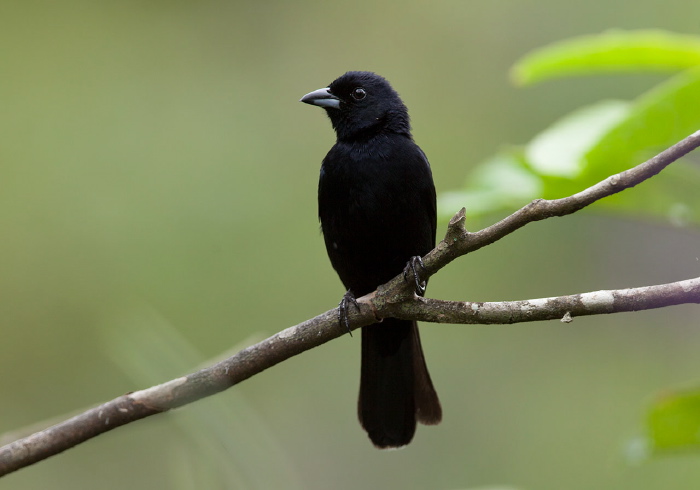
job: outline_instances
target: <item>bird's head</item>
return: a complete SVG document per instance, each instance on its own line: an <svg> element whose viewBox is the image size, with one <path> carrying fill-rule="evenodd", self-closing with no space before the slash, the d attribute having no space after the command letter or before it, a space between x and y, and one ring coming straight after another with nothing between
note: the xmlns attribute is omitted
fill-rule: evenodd
<svg viewBox="0 0 700 490"><path fill-rule="evenodd" d="M383 132L393 132L410 136L410 127L407 109L398 94L384 78L371 72L350 71L343 75L331 83L328 87L316 90L305 95L300 101L325 108L340 141L354 141L369 138Z"/></svg>

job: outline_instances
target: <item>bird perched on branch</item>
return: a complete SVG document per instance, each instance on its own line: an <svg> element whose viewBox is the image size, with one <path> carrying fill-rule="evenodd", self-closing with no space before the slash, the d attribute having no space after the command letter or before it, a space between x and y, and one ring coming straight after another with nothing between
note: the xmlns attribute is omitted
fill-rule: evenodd
<svg viewBox="0 0 700 490"><path fill-rule="evenodd" d="M346 321L347 308L356 298L371 292L403 271L405 277L415 280L417 294L423 295L426 286L420 275L422 263L419 258L435 247L436 219L436 195L429 163L425 155L412 139L407 109L397 93L385 79L371 72L348 72L326 87L305 95L300 101L324 108L337 135L337 141L322 162L318 192L319 216L326 247L331 263L348 291L341 302L340 312ZM358 411L360 422L374 445L380 448L393 448L407 445L413 438L417 422L433 426L441 421L441 406L426 366L416 322L387 318L381 322L362 328L361 378Z"/></svg>

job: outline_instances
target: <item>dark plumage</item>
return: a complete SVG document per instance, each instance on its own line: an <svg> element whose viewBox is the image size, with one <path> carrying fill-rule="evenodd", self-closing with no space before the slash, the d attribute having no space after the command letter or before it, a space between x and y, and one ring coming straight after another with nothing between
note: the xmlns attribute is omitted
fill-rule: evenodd
<svg viewBox="0 0 700 490"><path fill-rule="evenodd" d="M398 95L384 78L369 72L348 72L326 87L307 94L300 101L324 107L337 134L337 141L322 162L318 192L320 221L329 258L345 287L359 298L401 273L411 257L424 255L434 247L436 227L436 195L429 164L425 155L412 139L407 109ZM379 448L400 447L410 443L417 423L436 424L441 421L441 407L426 367L416 322L385 318L383 322L362 328L362 361L358 411L360 422L374 444Z"/></svg>

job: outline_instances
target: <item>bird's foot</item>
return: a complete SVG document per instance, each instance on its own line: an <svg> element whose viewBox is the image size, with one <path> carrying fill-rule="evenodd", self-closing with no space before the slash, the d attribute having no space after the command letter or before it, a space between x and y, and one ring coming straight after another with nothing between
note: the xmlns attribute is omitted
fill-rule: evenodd
<svg viewBox="0 0 700 490"><path fill-rule="evenodd" d="M352 333L350 329L348 314L349 304L353 304L359 313L360 308L355 296L350 289L345 293L338 306L338 318L340 325L344 325L351 337Z"/></svg>
<svg viewBox="0 0 700 490"><path fill-rule="evenodd" d="M415 285L415 291L418 296L424 296L427 284L426 280L422 279L421 272L417 269L420 268L423 272L425 269L421 256L413 256L407 263L404 269L403 274L404 280L408 280L408 276L411 272Z"/></svg>

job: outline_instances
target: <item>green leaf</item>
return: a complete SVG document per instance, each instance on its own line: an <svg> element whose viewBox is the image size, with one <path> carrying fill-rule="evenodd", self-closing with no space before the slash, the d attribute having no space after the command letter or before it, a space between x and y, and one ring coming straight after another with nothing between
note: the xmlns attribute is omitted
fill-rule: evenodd
<svg viewBox="0 0 700 490"><path fill-rule="evenodd" d="M700 389L691 389L680 391L669 391L660 396L652 403L647 418L647 427L651 444L653 450L667 450L700 449Z"/></svg>
<svg viewBox="0 0 700 490"><path fill-rule="evenodd" d="M700 129L700 69L695 68L682 73L659 85L637 99L627 112L627 117L611 130L585 155L587 179L589 182L596 181L640 163L659 151L668 147Z"/></svg>
<svg viewBox="0 0 700 490"><path fill-rule="evenodd" d="M579 109L561 119L537 136L521 151L504 151L477 167L469 184L464 190L441 195L439 205L441 216L448 217L463 205L472 216L499 210L512 210L535 198L555 199L576 193L612 175L635 166L700 129L700 65L700 37L684 36L658 31L623 32L619 31L562 42L528 56L515 68L525 70L535 80L549 77L599 72L604 69L622 69L661 67L679 69L693 67L655 87L632 102L607 100ZM687 162L695 157L691 154L686 161L676 162L645 184L595 203L594 209L631 216L658 219L678 225L700 224L700 168Z"/></svg>
<svg viewBox="0 0 700 490"><path fill-rule="evenodd" d="M528 85L550 79L602 73L613 73L641 71L677 71L700 65L700 37L673 33L660 30L649 30L627 31L614 30L599 34L583 36L554 43L533 51L517 62L511 70L511 78L517 85Z"/></svg>
<svg viewBox="0 0 700 490"><path fill-rule="evenodd" d="M626 106L621 102L605 102L575 111L532 140L525 153L530 167L542 178L544 199L560 198L582 190L614 174L631 168L700 129L700 69L695 68L678 75L656 87ZM700 223L700 168L682 160L672 164L658 175L640 186L602 200L594 208L636 217L650 217L681 226ZM558 161L562 162L560 168L554 167Z"/></svg>
<svg viewBox="0 0 700 490"><path fill-rule="evenodd" d="M676 161L655 177L641 185L604 199L595 204L597 209L629 217L647 219L652 218L679 227L685 227L691 225L700 225L700 193L696 190L700 189L700 168L696 165L683 161Z"/></svg>
<svg viewBox="0 0 700 490"><path fill-rule="evenodd" d="M477 166L472 174L469 185L463 190L440 194L438 202L439 215L442 219L449 218L462 207L466 208L467 215L474 216L521 206L533 199L542 196L542 182L525 164L522 150L512 148L503 151Z"/></svg>
<svg viewBox="0 0 700 490"><path fill-rule="evenodd" d="M576 110L558 121L538 135L527 145L525 153L529 166L538 174L542 176L567 178L572 179L577 178L583 169L584 157L609 131L625 119L629 111L630 103L617 100L606 100Z"/></svg>

